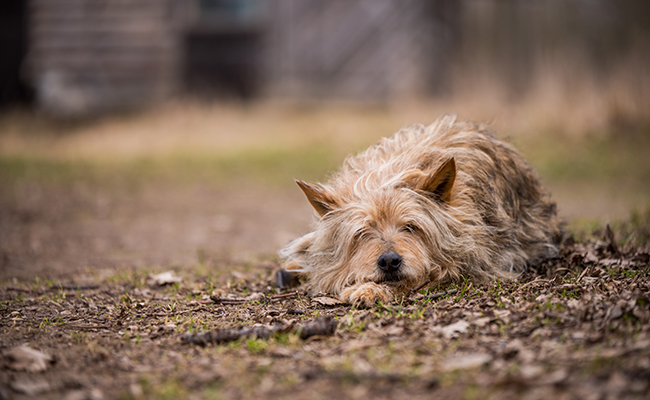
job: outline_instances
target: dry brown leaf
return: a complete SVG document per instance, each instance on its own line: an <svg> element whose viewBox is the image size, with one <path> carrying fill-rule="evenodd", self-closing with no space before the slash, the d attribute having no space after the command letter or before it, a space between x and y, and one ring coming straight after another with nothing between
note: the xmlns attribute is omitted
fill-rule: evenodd
<svg viewBox="0 0 650 400"><path fill-rule="evenodd" d="M178 276L175 276L173 271L168 271L151 276L151 282L158 286L162 286L175 283L180 283L182 280L182 278Z"/></svg>
<svg viewBox="0 0 650 400"><path fill-rule="evenodd" d="M448 325L444 327L436 327L432 328L432 330L440 333L446 338L450 339L458 336L466 332L470 324L464 320L460 320L455 323Z"/></svg>
<svg viewBox="0 0 650 400"><path fill-rule="evenodd" d="M45 379L41 378L36 378L20 377L10 383L11 388L15 391L19 393L25 394L32 397L46 392L51 390L51 386Z"/></svg>
<svg viewBox="0 0 650 400"><path fill-rule="evenodd" d="M322 305L331 306L340 305L344 304L343 302L336 298L331 297L327 296L323 296L319 297L315 297L311 299L312 301Z"/></svg>
<svg viewBox="0 0 650 400"><path fill-rule="evenodd" d="M462 369L467 369L479 367L490 362L492 358L489 354L481 353L474 353L472 354L464 354L456 355L446 360L443 369L447 371Z"/></svg>
<svg viewBox="0 0 650 400"><path fill-rule="evenodd" d="M37 350L32 349L26 346L19 346L12 349L5 353L5 357L7 358L9 368L17 371L40 372L46 370L53 361L52 357Z"/></svg>

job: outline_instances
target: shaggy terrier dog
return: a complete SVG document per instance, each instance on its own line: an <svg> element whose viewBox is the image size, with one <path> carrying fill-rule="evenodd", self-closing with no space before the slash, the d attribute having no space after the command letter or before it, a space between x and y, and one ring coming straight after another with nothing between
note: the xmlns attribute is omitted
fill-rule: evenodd
<svg viewBox="0 0 650 400"><path fill-rule="evenodd" d="M348 158L340 169L327 184L319 185L296 181L319 216L313 231L290 243L280 251L285 269L310 278L314 289L338 295L342 301L370 305L378 301L386 302L426 282L443 283L466 277L479 284L494 279L511 279L531 264L556 255L561 232L555 205L544 191L536 174L513 147L499 140L484 126L457 121L455 116L443 116L427 127L418 125L400 131L392 137L384 139L356 156Z"/></svg>

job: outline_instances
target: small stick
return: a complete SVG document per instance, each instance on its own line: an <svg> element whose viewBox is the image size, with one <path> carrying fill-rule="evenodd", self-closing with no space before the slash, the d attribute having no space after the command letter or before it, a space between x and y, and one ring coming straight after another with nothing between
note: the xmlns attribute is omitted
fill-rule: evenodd
<svg viewBox="0 0 650 400"><path fill-rule="evenodd" d="M417 292L425 287L431 283L431 280L427 279L427 280L414 289L412 289L411 293L417 293Z"/></svg>
<svg viewBox="0 0 650 400"><path fill-rule="evenodd" d="M72 291L89 290L94 290L99 288L99 285L92 284L90 285L55 285L51 286L50 290L68 290Z"/></svg>
<svg viewBox="0 0 650 400"><path fill-rule="evenodd" d="M451 290L443 292L441 292L429 295L427 298L433 300L437 299L446 295L458 293L456 292L459 290L455 289L451 289Z"/></svg>
<svg viewBox="0 0 650 400"><path fill-rule="evenodd" d="M222 298L215 296L211 296L210 299L215 303L225 305L235 305L242 304L247 300L239 299L232 299Z"/></svg>
<svg viewBox="0 0 650 400"><path fill-rule="evenodd" d="M526 283L520 286L517 290L517 292L530 285L536 283L549 283L549 280L545 279L542 278L538 276L532 281Z"/></svg>
<svg viewBox="0 0 650 400"><path fill-rule="evenodd" d="M589 265L589 266L585 268L579 276L576 282L579 283L583 277L584 277L587 272L591 270L591 265Z"/></svg>
<svg viewBox="0 0 650 400"><path fill-rule="evenodd" d="M575 321L575 318L568 316L547 311L545 311L544 310L543 315L550 318L554 318L561 319L567 321Z"/></svg>
<svg viewBox="0 0 650 400"><path fill-rule="evenodd" d="M271 300L282 299L286 298L290 298L298 295L298 294L297 290L296 292L287 293L283 294L274 295L270 297Z"/></svg>
<svg viewBox="0 0 650 400"><path fill-rule="evenodd" d="M305 313L305 311L304 310L294 309L287 309L286 312L287 314L294 315L304 315Z"/></svg>
<svg viewBox="0 0 650 400"><path fill-rule="evenodd" d="M33 291L29 289L25 289L16 287L6 287L6 290L10 291L14 291L26 293L30 293Z"/></svg>
<svg viewBox="0 0 650 400"><path fill-rule="evenodd" d="M244 338L249 338L268 339L273 335L277 333L287 333L292 332L298 334L300 338L304 340L310 337L317 336L330 336L334 334L338 324L336 320L325 317L320 317L312 321L297 326L291 325L261 326L243 326L227 329L218 329L193 333L187 332L181 336L181 340L189 344L204 346L209 343L220 344L238 340Z"/></svg>
<svg viewBox="0 0 650 400"><path fill-rule="evenodd" d="M66 328L84 330L105 329L112 329L113 327L114 326L104 325L85 325L67 324L65 323L61 325L57 325L57 327L62 328Z"/></svg>

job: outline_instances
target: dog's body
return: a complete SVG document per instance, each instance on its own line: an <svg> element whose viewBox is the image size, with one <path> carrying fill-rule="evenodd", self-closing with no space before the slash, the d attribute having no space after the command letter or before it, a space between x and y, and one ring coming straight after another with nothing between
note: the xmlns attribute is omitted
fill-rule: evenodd
<svg viewBox="0 0 650 400"><path fill-rule="evenodd" d="M429 280L435 283L466 277L481 283L496 278L510 278L530 264L555 255L561 232L555 205L544 192L537 176L513 148L497 139L486 128L470 123L458 122L454 116L444 116L428 127L414 126L381 141L355 157L348 158L341 169L326 185L320 186L297 182L320 217L313 231L294 241L281 250L285 269L303 274L310 278L315 289L339 295L344 302L371 304L378 300L385 302Z"/></svg>

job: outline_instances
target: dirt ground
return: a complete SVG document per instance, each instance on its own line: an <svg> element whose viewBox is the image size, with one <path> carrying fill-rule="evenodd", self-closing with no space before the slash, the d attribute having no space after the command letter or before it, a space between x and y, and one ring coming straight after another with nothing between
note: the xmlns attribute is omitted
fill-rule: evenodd
<svg viewBox="0 0 650 400"><path fill-rule="evenodd" d="M616 215L619 220L609 232L603 223L586 223L564 244L562 256L526 273L520 280L477 287L467 282L441 287L426 287L390 304L360 309L308 291L308 284L281 289L276 285L277 249L308 229L313 212L298 189L282 182L296 178L321 179L346 153L370 143L374 132L394 131L396 123L381 113L364 116L357 110L330 123L331 114L300 113L288 126L274 111L218 110L215 121L207 119L205 110L165 114L78 126L70 133L24 134L31 129L42 130L32 122L0 119L0 399L134 399L355 398L456 398L599 399L646 398L650 397L650 212L630 213L634 205L644 205L649 194L641 183L648 177L647 141L618 156L632 164L606 164L599 155L576 156L576 162L563 169L545 162L563 149L551 147L550 156L531 152L534 163L542 172L569 221L596 215ZM166 155L165 141L176 147L183 140L166 132L191 121L205 121L185 138L199 148L235 154L247 167L209 161L190 167ZM154 156L162 158L153 173L124 167L123 157L150 157L148 142L155 134L162 137ZM322 330L305 339L303 325L326 316L337 326L335 333ZM578 162L599 166L598 179L575 172ZM242 178L222 179L221 173L203 175L203 168L216 166L231 174L233 167ZM291 146L291 152L241 152L253 143L262 148ZM209 133L215 125L243 133L218 139ZM313 125L326 127L307 140L300 133ZM330 138L336 145L326 153L312 151ZM260 125L280 134L267 138L253 130ZM304 160L292 161L290 154L304 152ZM328 135L328 129L341 125L347 128ZM85 172L85 157L91 157L90 172ZM615 174L629 170L628 181Z"/></svg>
<svg viewBox="0 0 650 400"><path fill-rule="evenodd" d="M37 276L78 281L83 273L96 274L98 270L129 269L151 266L174 266L181 267L198 263L206 257L227 260L236 258L244 262L261 255L269 257L297 233L307 229L311 213L301 194L252 185L225 186L203 185L197 183L175 184L157 182L140 186L134 189L87 186L82 184L66 185L18 185L16 201L9 201L0 208L0 248L2 252L0 279L28 279Z"/></svg>
<svg viewBox="0 0 650 400"><path fill-rule="evenodd" d="M592 239L584 243L565 242L561 257L525 274L519 281L477 287L468 282L442 287L423 288L393 303L365 309L352 307L327 296L309 294L306 285L279 290L274 276L279 266L271 258L245 263L206 254L190 267L182 266L166 274L144 268L119 269L59 280L37 278L5 282L0 288L1 337L0 394L3 399L43 398L90 399L115 398L135 399L212 398L388 398L457 398L598 399L647 398L650 394L650 229L650 215L621 227L616 236L602 231L604 240ZM334 333L322 329L303 340L301 326L319 318L328 318L337 325Z"/></svg>

